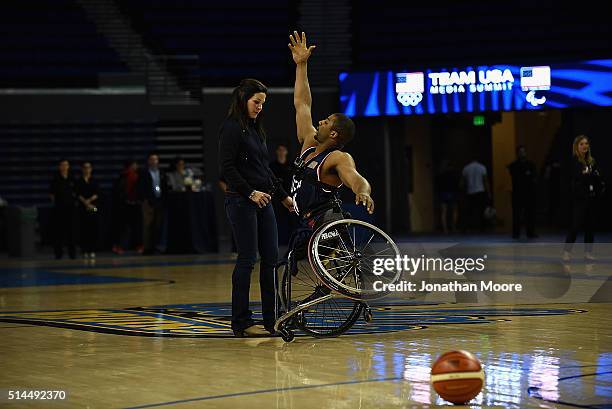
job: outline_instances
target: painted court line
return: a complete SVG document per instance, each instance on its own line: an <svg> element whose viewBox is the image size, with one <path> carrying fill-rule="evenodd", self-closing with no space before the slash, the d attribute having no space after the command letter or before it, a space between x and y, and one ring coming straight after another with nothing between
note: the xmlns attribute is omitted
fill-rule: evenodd
<svg viewBox="0 0 612 409"><path fill-rule="evenodd" d="M140 409L167 406L184 403L203 401L226 398L255 395L269 393L310 389L334 386L348 385L379 382L394 381L402 380L404 378L398 377L389 378L371 379L360 381L349 381L325 384L313 385L308 385L285 388L279 388L260 390L245 392L207 396L173 401L136 406L124 408L125 409Z"/></svg>

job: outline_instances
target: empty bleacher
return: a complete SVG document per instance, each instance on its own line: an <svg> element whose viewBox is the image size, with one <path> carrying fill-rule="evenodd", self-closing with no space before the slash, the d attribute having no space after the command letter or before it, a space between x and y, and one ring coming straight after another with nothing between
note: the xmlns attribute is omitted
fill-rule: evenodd
<svg viewBox="0 0 612 409"><path fill-rule="evenodd" d="M228 2L205 2L197 0L167 1L151 0L123 0L116 3L130 17L134 26L142 35L145 43L155 54L168 55L197 55L200 60L200 72L204 86L231 86L236 84L236 78L251 77L259 78L269 85L286 85L290 80L292 72L287 47L289 31L295 18L294 5L287 1L252 2L243 0Z"/></svg>
<svg viewBox="0 0 612 409"><path fill-rule="evenodd" d="M98 83L98 74L103 73L124 72L128 69L101 34L97 32L95 24L89 20L81 7L71 0L11 0L2 2L2 11L0 15L0 24L3 32L0 38L0 88L53 88L96 87Z"/></svg>

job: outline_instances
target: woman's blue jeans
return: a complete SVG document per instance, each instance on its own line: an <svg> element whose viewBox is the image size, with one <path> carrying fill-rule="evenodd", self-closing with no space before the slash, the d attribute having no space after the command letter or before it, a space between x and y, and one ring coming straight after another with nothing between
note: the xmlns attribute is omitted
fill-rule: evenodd
<svg viewBox="0 0 612 409"><path fill-rule="evenodd" d="M232 330L240 331L254 324L249 306L249 295L251 276L257 257L258 250L260 257L260 284L263 320L266 328L272 329L275 321L275 269L278 259L278 235L275 214L271 203L260 209L254 202L237 194L225 194L225 209L234 234L238 255L232 277Z"/></svg>

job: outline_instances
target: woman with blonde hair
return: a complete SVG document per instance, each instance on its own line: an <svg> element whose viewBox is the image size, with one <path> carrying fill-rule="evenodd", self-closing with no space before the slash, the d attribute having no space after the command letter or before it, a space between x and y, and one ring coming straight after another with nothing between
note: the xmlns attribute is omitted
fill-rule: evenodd
<svg viewBox="0 0 612 409"><path fill-rule="evenodd" d="M591 153L590 146L590 141L588 137L584 135L579 135L574 139L572 152L573 156L571 171L571 217L570 228L565 241L565 246L563 256L564 261L569 261L573 244L576 240L577 235L580 230L584 231L585 253L585 259L588 261L593 261L592 249L594 239L595 199L603 193L603 183L598 166Z"/></svg>

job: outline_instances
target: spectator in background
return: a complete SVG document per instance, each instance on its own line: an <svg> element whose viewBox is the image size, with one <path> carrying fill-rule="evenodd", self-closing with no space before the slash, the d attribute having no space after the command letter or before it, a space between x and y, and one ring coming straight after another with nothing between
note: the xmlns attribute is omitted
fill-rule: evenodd
<svg viewBox="0 0 612 409"><path fill-rule="evenodd" d="M123 242L124 236L129 232L127 243L134 245L138 253L142 253L144 249L142 242L142 212L141 205L139 201L137 187L139 175L138 170L138 163L134 160L128 160L124 165L124 167L114 185L114 199L113 197L114 211L115 230L114 237L113 252L117 254L124 254Z"/></svg>
<svg viewBox="0 0 612 409"><path fill-rule="evenodd" d="M49 192L53 205L53 224L54 250L56 259L61 259L63 255L63 246L67 245L70 258L74 259L76 255L74 238L76 197L74 180L70 174L70 162L66 159L61 159L58 163L58 170L50 183Z"/></svg>
<svg viewBox="0 0 612 409"><path fill-rule="evenodd" d="M170 171L167 175L167 179L169 191L174 192L184 192L192 189L193 181L193 172L189 169L185 167L185 161L178 155L172 162L170 167Z"/></svg>
<svg viewBox="0 0 612 409"><path fill-rule="evenodd" d="M276 155L275 160L270 163L270 168L283 187L285 191L289 192L291 188L292 173L290 164L287 159L288 155L288 150L285 144L278 144L275 150ZM291 232L297 226L297 217L294 213L290 213L285 210L283 205L277 201L273 201L273 205L278 229L278 244L287 246Z"/></svg>
<svg viewBox="0 0 612 409"><path fill-rule="evenodd" d="M147 159L147 166L139 173L138 186L139 197L142 202L143 239L144 249L144 254L153 254L158 253L157 246L160 242L164 211L163 206L163 199L166 189L166 179L164 174L159 168L159 156L153 152L148 154Z"/></svg>
<svg viewBox="0 0 612 409"><path fill-rule="evenodd" d="M458 214L459 187L461 177L458 170L448 159L442 159L440 167L440 171L438 175L437 185L439 194L441 223L444 234L448 234L457 228Z"/></svg>
<svg viewBox="0 0 612 409"><path fill-rule="evenodd" d="M292 177L291 167L287 159L288 157L288 150L286 145L282 144L278 144L275 150L276 155L275 160L270 163L270 168L275 175L279 180L284 188L287 192L290 190Z"/></svg>
<svg viewBox="0 0 612 409"><path fill-rule="evenodd" d="M463 230L466 232L470 230L480 232L484 232L485 224L484 211L491 198L489 185L486 167L475 158L471 162L464 167L462 173L462 178L460 184L465 191L465 217Z"/></svg>
<svg viewBox="0 0 612 409"><path fill-rule="evenodd" d="M521 228L524 223L526 227L526 233L528 238L533 238L537 237L535 233L535 201L536 167L534 163L527 159L527 155L526 148L521 145L517 147L517 159L508 165L508 169L510 173L512 181L512 212L513 228L512 237L516 239L520 238Z"/></svg>
<svg viewBox="0 0 612 409"><path fill-rule="evenodd" d="M82 174L80 178L76 181L76 193L79 205L79 217L80 237L81 247L84 258L94 260L98 236L98 209L99 185L92 176L93 167L90 161L84 161L81 166Z"/></svg>
<svg viewBox="0 0 612 409"><path fill-rule="evenodd" d="M590 141L585 135L580 135L575 138L572 149L573 155L570 184L571 188L571 217L570 228L566 237L563 255L563 261L569 261L571 257L571 252L579 231L584 231L585 254L585 260L591 263L594 259L592 252L596 219L596 200L603 195L605 188L604 182L600 174L598 163L594 159L591 154Z"/></svg>

